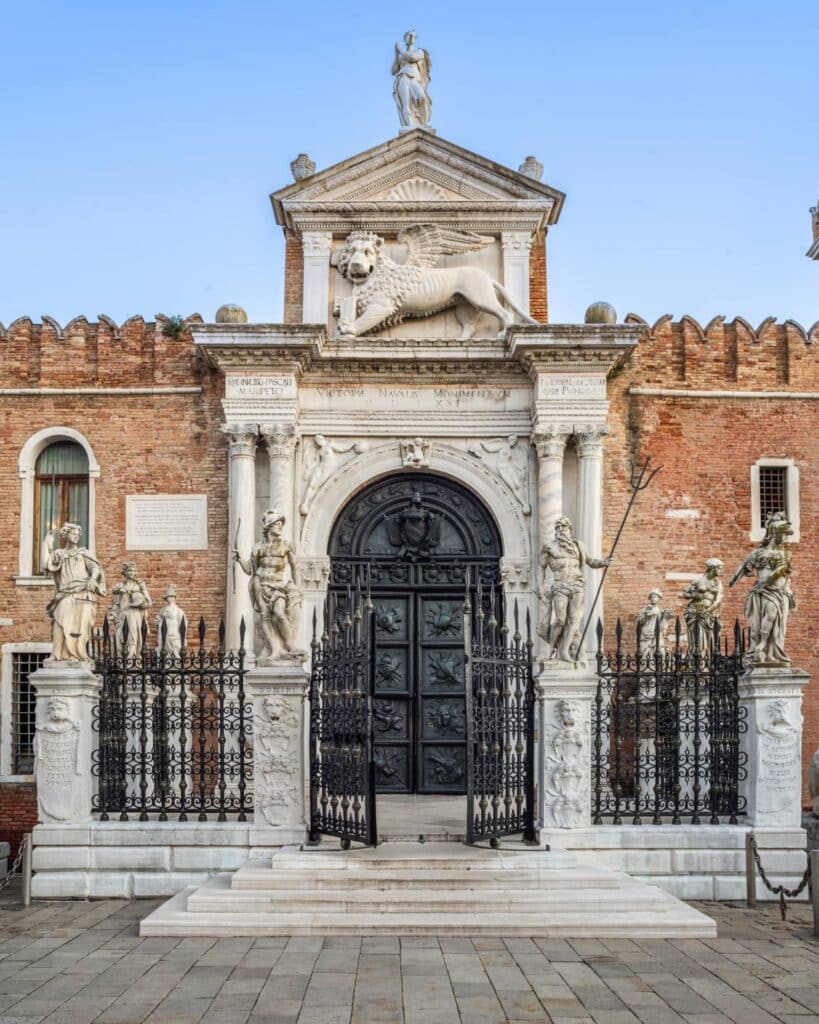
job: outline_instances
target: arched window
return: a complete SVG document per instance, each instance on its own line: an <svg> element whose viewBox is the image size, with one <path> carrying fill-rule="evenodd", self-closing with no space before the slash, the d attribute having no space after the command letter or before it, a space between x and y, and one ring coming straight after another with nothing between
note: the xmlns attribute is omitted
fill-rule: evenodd
<svg viewBox="0 0 819 1024"><path fill-rule="evenodd" d="M81 445L72 441L58 441L47 446L38 457L35 466L34 511L34 543L32 562L36 573L42 572L44 547L49 531L54 533L54 546L59 546L58 530L66 520L82 526L82 545L87 546L89 538L89 463L87 453Z"/></svg>

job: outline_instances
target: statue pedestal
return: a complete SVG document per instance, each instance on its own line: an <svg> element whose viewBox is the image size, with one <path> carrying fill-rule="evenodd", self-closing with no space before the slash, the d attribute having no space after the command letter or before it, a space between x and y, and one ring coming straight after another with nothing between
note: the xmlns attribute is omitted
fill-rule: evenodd
<svg viewBox="0 0 819 1024"><path fill-rule="evenodd" d="M308 674L300 664L289 660L249 669L245 679L245 692L252 705L253 725L254 815L253 843L258 846L303 842L305 837L306 779L305 718L309 680Z"/></svg>
<svg viewBox="0 0 819 1024"><path fill-rule="evenodd" d="M536 732L535 773L538 828L582 828L591 825L591 710L597 684L597 674L584 664L553 661L546 661L535 681L535 728Z"/></svg>
<svg viewBox="0 0 819 1024"><path fill-rule="evenodd" d="M94 712L98 703L102 682L86 664L77 661L47 662L28 678L36 691L35 772L38 806L38 821L42 824L81 824L90 821L96 782L91 771L93 753L97 739L94 723Z"/></svg>
<svg viewBox="0 0 819 1024"><path fill-rule="evenodd" d="M740 749L745 755L746 778L739 783L739 791L746 801L746 824L755 827L800 828L802 815L802 690L809 680L807 672L791 668L750 667L741 677L739 683L740 702L746 709L746 730L740 734Z"/></svg>

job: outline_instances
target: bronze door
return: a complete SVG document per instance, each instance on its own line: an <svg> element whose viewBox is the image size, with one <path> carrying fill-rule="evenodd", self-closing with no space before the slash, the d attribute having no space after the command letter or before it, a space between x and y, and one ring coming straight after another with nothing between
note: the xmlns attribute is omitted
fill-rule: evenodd
<svg viewBox="0 0 819 1024"><path fill-rule="evenodd" d="M340 513L331 538L331 587L343 605L346 588L358 584L371 590L375 623L373 728L375 777L377 792L458 794L467 792L464 630L464 594L480 578L488 589L499 585L500 539L493 520L479 499L452 481L431 475L412 473L389 477L366 489Z"/></svg>

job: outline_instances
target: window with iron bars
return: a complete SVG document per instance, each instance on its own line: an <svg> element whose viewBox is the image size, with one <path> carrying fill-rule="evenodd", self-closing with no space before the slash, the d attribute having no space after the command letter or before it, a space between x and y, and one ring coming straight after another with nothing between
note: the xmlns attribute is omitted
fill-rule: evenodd
<svg viewBox="0 0 819 1024"><path fill-rule="evenodd" d="M787 466L767 466L761 465L759 469L759 486L760 524L764 528L768 518L773 513L782 511L789 513L787 498Z"/></svg>
<svg viewBox="0 0 819 1024"><path fill-rule="evenodd" d="M11 769L13 774L27 775L33 773L33 743L35 728L36 695L28 677L40 667L47 656L47 652L19 652L12 655L11 755Z"/></svg>

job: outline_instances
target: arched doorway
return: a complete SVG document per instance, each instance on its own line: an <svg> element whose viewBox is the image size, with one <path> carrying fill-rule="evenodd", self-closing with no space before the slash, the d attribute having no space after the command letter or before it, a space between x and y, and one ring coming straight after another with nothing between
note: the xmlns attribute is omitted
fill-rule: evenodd
<svg viewBox="0 0 819 1024"><path fill-rule="evenodd" d="M361 490L339 513L330 537L332 607L343 616L348 587L370 587L375 610L373 737L376 791L385 793L464 794L467 787L465 671L463 607L467 578L474 584L480 577L486 590L498 587L502 541L493 517L477 496L448 478L413 472L388 476Z"/></svg>

